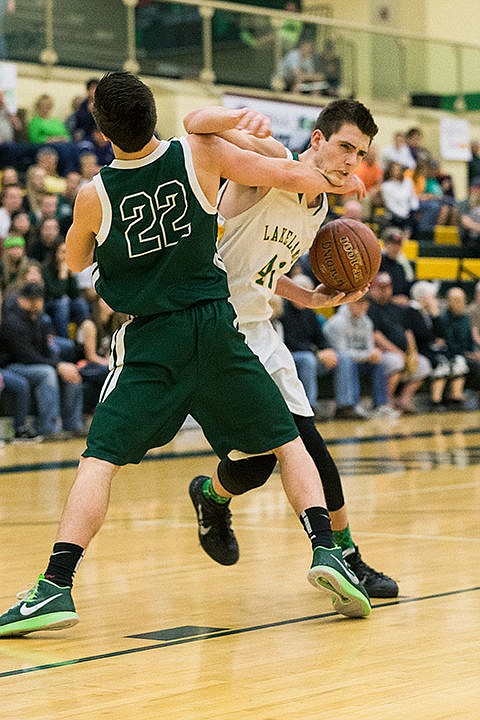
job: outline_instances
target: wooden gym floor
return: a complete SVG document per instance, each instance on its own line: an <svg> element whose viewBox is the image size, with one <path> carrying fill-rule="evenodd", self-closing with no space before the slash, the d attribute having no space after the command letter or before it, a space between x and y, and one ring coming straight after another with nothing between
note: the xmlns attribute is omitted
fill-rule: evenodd
<svg viewBox="0 0 480 720"><path fill-rule="evenodd" d="M76 576L74 595L81 622L73 629L0 640L0 714L1 720L70 718L130 720L313 720L319 718L457 720L480 716L479 662L480 612L480 433L478 412L352 423L328 422L321 428L341 469L353 533L367 562L397 578L401 593L397 601L376 600L369 619L348 619L333 613L328 600L305 581L311 554L308 541L284 497L277 473L267 486L234 501L234 524L242 552L238 565L228 568L216 565L198 547L194 514L186 491L192 475L212 471L215 461L198 430L185 430L165 449L151 453L141 465L124 468L115 480L107 522L93 542ZM83 443L74 441L41 445L7 445L0 449L0 612L15 602L15 594L43 571L60 513Z"/></svg>

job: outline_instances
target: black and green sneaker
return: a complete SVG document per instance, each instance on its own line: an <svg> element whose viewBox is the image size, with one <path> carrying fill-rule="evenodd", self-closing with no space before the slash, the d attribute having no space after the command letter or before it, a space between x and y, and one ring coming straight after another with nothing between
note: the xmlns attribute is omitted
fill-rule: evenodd
<svg viewBox="0 0 480 720"><path fill-rule="evenodd" d="M0 637L12 637L21 636L38 630L56 630L66 628L75 625L79 621L71 595L71 588L58 586L47 580L40 574L34 587L18 594L19 602L0 616Z"/></svg>
<svg viewBox="0 0 480 720"><path fill-rule="evenodd" d="M327 593L331 596L334 608L338 613L352 617L367 617L371 611L371 605L366 591L356 576L345 563L342 554L342 549L338 546L333 548L315 547L312 564L308 574L308 581L317 588Z"/></svg>
<svg viewBox="0 0 480 720"><path fill-rule="evenodd" d="M231 525L231 513L229 509L229 503L220 505L205 497L202 487L207 477L200 475L192 480L189 487L189 494L197 515L199 541L205 552L214 560L223 565L233 565L239 560L239 547Z"/></svg>

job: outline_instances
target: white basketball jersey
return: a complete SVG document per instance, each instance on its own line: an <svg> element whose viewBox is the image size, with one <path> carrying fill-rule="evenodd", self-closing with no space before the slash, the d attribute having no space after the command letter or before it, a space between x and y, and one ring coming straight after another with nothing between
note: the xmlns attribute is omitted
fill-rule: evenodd
<svg viewBox="0 0 480 720"><path fill-rule="evenodd" d="M322 196L319 207L308 208L305 196L272 188L263 198L250 208L230 219L223 218L220 212L218 217L219 231L219 253L226 267L231 299L241 324L269 319L272 312L269 302L274 293L279 276L287 273L298 258L308 250L318 229L325 218L328 207L326 194ZM219 202L224 189L224 184L219 195Z"/></svg>

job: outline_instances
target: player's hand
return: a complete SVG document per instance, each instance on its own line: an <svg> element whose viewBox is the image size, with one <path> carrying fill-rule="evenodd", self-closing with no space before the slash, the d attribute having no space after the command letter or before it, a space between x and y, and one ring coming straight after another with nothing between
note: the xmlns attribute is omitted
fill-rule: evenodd
<svg viewBox="0 0 480 720"><path fill-rule="evenodd" d="M256 137L263 138L271 137L271 121L269 117L255 110L248 108L243 108L241 112L241 116L236 126L236 129L245 131Z"/></svg>
<svg viewBox="0 0 480 720"><path fill-rule="evenodd" d="M357 301L367 293L369 286L358 290L347 293L330 289L320 283L312 292L311 299L311 308L334 307L348 303Z"/></svg>
<svg viewBox="0 0 480 720"><path fill-rule="evenodd" d="M347 177L347 179L344 185L338 190L338 194L345 194L356 193L358 200L363 199L366 195L366 188L364 183L357 175L353 174Z"/></svg>

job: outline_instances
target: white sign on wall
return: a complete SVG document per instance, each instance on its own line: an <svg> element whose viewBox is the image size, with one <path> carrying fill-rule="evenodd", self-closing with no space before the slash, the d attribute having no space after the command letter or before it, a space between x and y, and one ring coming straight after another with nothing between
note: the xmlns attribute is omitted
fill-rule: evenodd
<svg viewBox="0 0 480 720"><path fill-rule="evenodd" d="M248 96L225 94L223 98L223 106L237 109L245 106L266 114L271 120L273 136L292 151L302 150L309 139L315 122L323 106L311 106L285 102L266 100Z"/></svg>
<svg viewBox="0 0 480 720"><path fill-rule="evenodd" d="M470 126L467 120L455 118L442 118L440 124L440 149L441 155L444 160L463 161L467 161L471 160L470 138Z"/></svg>
<svg viewBox="0 0 480 720"><path fill-rule="evenodd" d="M11 114L15 114L17 111L17 64L5 62L0 62L0 88L3 90L5 103L8 110Z"/></svg>

